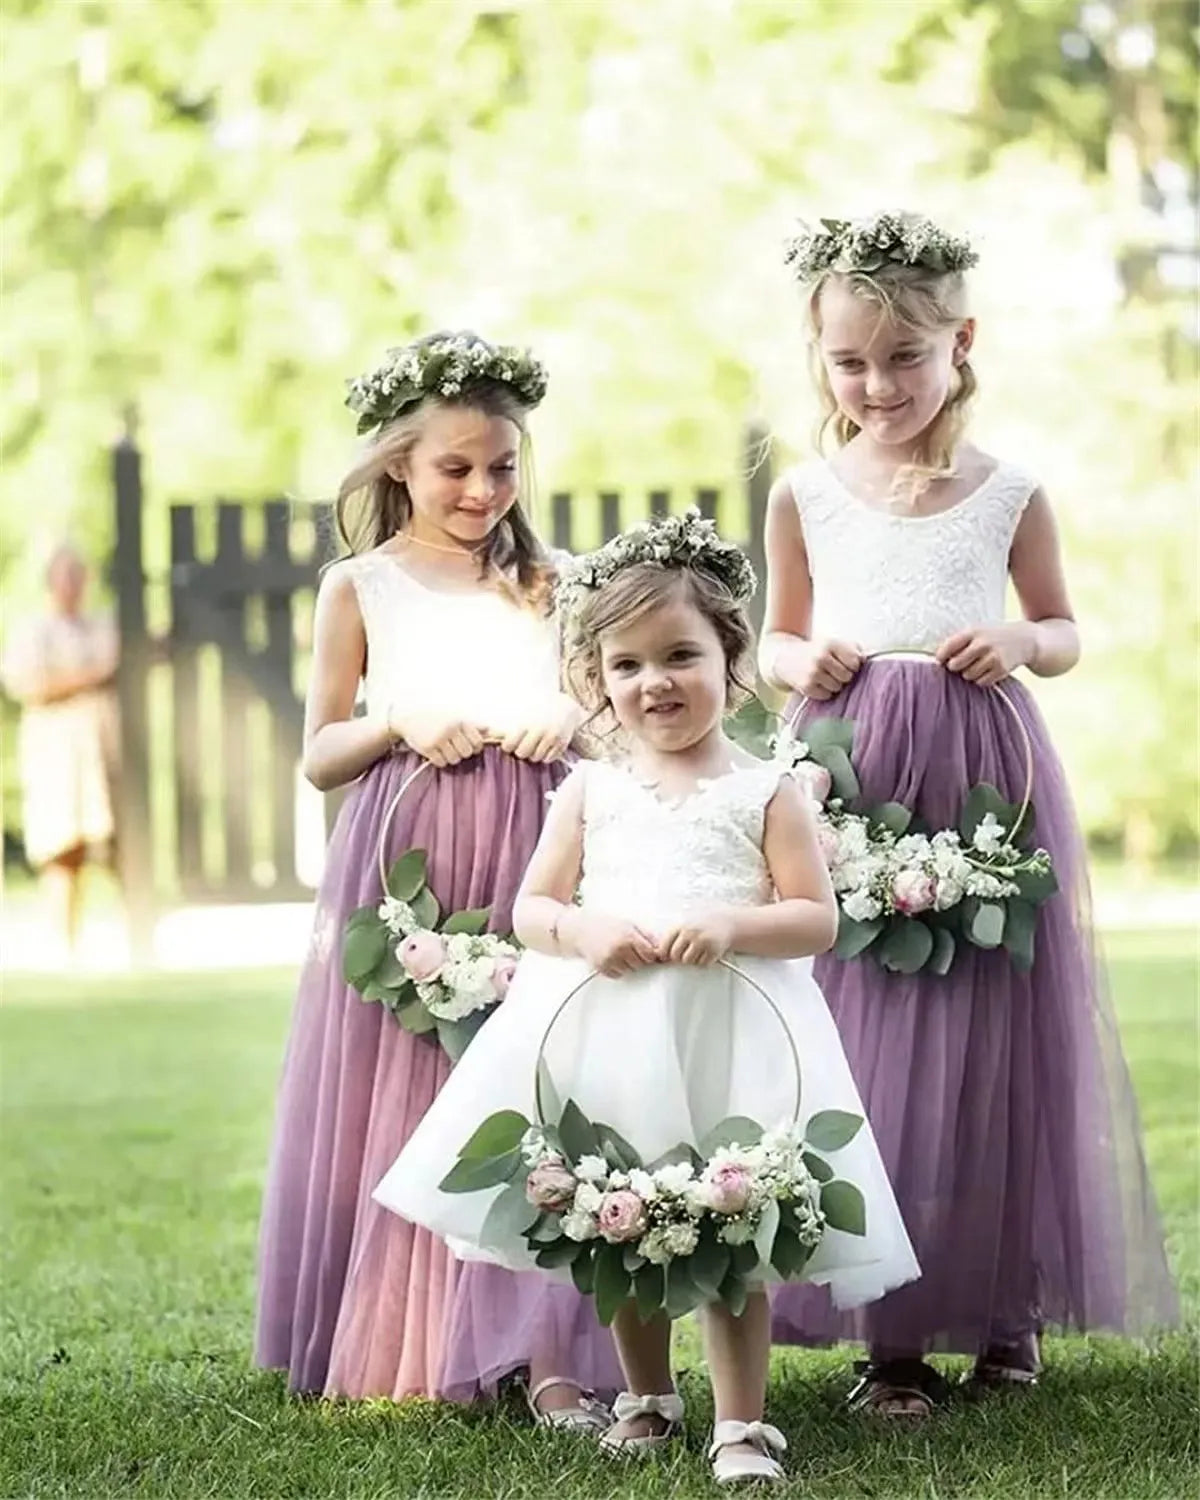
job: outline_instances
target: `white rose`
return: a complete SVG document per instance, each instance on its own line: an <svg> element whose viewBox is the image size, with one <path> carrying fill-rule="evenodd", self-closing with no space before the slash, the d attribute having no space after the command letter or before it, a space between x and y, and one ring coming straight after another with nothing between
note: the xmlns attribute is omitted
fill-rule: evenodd
<svg viewBox="0 0 1200 1500"><path fill-rule="evenodd" d="M753 1239L755 1232L755 1227L748 1219L733 1219L725 1223L719 1231L719 1236L726 1244L737 1245L749 1243Z"/></svg>
<svg viewBox="0 0 1200 1500"><path fill-rule="evenodd" d="M561 1221L563 1233L571 1240L582 1243L595 1238L599 1232L596 1221L590 1212L584 1212L575 1207Z"/></svg>
<svg viewBox="0 0 1200 1500"><path fill-rule="evenodd" d="M607 1162L602 1156L591 1154L582 1157L575 1169L576 1176L585 1182L593 1183L606 1180L609 1173L609 1167Z"/></svg>
<svg viewBox="0 0 1200 1500"><path fill-rule="evenodd" d="M975 830L972 840L974 848L985 854L994 853L1002 846L1006 832L1005 828L992 813L987 813Z"/></svg>
<svg viewBox="0 0 1200 1500"><path fill-rule="evenodd" d="M658 1189L653 1177L642 1169L636 1169L630 1172L630 1189L646 1202L653 1201L658 1195Z"/></svg>
<svg viewBox="0 0 1200 1500"><path fill-rule="evenodd" d="M575 1208L594 1214L598 1210L604 1194L594 1182L581 1182L576 1191L574 1201Z"/></svg>
<svg viewBox="0 0 1200 1500"><path fill-rule="evenodd" d="M855 890L845 897L842 902L843 910L852 921L862 922L871 921L881 915L882 909L881 903L867 891Z"/></svg>
<svg viewBox="0 0 1200 1500"><path fill-rule="evenodd" d="M962 882L950 876L937 879L935 898L935 909L939 911L945 911L955 906L961 902L965 894L965 887Z"/></svg>
<svg viewBox="0 0 1200 1500"><path fill-rule="evenodd" d="M678 1194L685 1193L695 1177L691 1161L683 1161L662 1166L653 1174L655 1183L662 1192Z"/></svg>

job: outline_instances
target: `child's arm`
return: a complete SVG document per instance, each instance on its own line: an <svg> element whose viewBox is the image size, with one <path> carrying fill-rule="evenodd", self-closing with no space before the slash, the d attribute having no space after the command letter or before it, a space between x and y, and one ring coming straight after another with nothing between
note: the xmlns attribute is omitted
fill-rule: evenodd
<svg viewBox="0 0 1200 1500"><path fill-rule="evenodd" d="M937 657L948 669L981 686L994 686L1022 665L1043 678L1061 675L1072 669L1080 659L1080 642L1067 589L1057 527L1048 498L1040 488L1031 497L1017 526L1008 564L1025 618L995 626L981 627L957 633L940 646Z"/></svg>
<svg viewBox="0 0 1200 1500"><path fill-rule="evenodd" d="M302 769L307 779L322 792L351 782L388 751L394 739L387 723L371 717L352 718L357 688L365 665L366 649L365 633L351 575L345 569L336 567L327 572L318 592L314 626L314 652L305 708Z"/></svg>
<svg viewBox="0 0 1200 1500"><path fill-rule="evenodd" d="M659 946L664 962L713 964L730 952L777 958L807 957L827 951L837 939L838 916L836 900L816 836L815 824L804 796L792 778L784 776L766 809L763 847L764 855L778 898L774 903L753 907L729 906L672 930Z"/></svg>
<svg viewBox="0 0 1200 1500"><path fill-rule="evenodd" d="M863 663L861 653L855 645L840 641L814 641L808 638L812 622L813 588L800 517L789 479L782 475L773 485L769 496L765 533L767 584L764 623L757 660L764 679L776 687L793 690L821 702L835 696L852 680Z"/></svg>
<svg viewBox="0 0 1200 1500"><path fill-rule="evenodd" d="M525 947L549 954L580 957L610 978L658 961L658 951L653 939L631 922L584 912L571 904L582 869L584 772L577 772L565 781L554 796L548 816L513 907L514 934Z"/></svg>

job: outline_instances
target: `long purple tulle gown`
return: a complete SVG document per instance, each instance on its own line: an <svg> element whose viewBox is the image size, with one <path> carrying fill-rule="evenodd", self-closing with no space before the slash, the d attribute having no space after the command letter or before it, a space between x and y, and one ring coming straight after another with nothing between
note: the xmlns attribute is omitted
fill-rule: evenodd
<svg viewBox="0 0 1200 1500"><path fill-rule="evenodd" d="M283 1070L261 1228L256 1362L286 1369L292 1390L353 1397L433 1395L466 1400L532 1363L607 1394L621 1383L614 1348L588 1300L546 1275L457 1262L443 1243L371 1202L371 1192L448 1076L449 1062L434 1042L406 1033L380 1005L365 1003L341 978L340 937L348 913L380 896L376 851L385 814L396 790L420 761L407 751L379 761L350 789L332 837ZM493 593L445 594L420 586L387 554L373 553L347 562L365 622L368 646L367 697L373 708L403 698L498 728L528 721L558 684L550 625ZM523 763L492 748L453 769L423 772L402 799L387 837L388 862L407 847L428 852L430 885L445 911L491 904L493 930L508 931L512 902L544 819L547 797L567 768Z"/></svg>
<svg viewBox="0 0 1200 1500"><path fill-rule="evenodd" d="M962 943L949 976L886 974L870 954L847 963L828 955L816 965L923 1271L920 1280L851 1315L837 1315L821 1288L788 1285L774 1299L774 1337L780 1342L865 1341L879 1357L1026 1345L1042 1325L1134 1331L1175 1322L1178 1312L1140 1142L1135 1102L1091 938L1085 853L1061 766L1030 693L1012 679L1003 688L1032 741L1037 842L1051 853L1062 891L1040 909L1033 971L1021 973L1002 950L986 952ZM873 510L845 490L826 463L813 463L792 474L814 586L814 635L854 641L875 657L834 701L805 707L800 723L830 713L855 722L854 760L867 802L901 801L934 828L956 826L967 787L986 779L1015 802L1025 789L1026 761L1022 738L1004 701L920 656L960 629L1003 620L1011 538L1036 483L1006 463L961 504L938 516L904 517Z"/></svg>

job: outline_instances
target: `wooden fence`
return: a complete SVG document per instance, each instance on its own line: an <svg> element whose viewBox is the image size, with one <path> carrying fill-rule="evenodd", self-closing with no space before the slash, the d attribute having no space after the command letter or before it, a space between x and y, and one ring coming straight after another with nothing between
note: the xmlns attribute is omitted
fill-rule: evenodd
<svg viewBox="0 0 1200 1500"><path fill-rule="evenodd" d="M148 567L140 454L130 439L113 450L116 553L111 566L123 648L119 680L122 738L119 821L121 874L135 933L147 934L156 912L181 903L306 900L312 893L298 863L298 769L312 597L321 567L335 554L330 507L277 501L171 505L166 572ZM637 519L694 505L746 544L761 574L761 543L770 473L763 462L764 434L752 428L745 436L745 493L698 488L686 495L656 489L639 506L608 490L586 498L558 492L549 498L553 545L575 551L584 509L598 505L599 534L606 539ZM155 590L168 596L167 622L155 629L148 599ZM215 546L200 547L197 532L210 529L215 510Z"/></svg>

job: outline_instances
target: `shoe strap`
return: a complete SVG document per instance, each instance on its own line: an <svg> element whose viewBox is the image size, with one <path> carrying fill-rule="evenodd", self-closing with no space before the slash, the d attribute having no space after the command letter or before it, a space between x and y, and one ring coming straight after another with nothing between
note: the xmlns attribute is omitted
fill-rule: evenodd
<svg viewBox="0 0 1200 1500"><path fill-rule="evenodd" d="M766 1456L785 1453L788 1445L785 1437L777 1428L761 1421L744 1422L736 1420L725 1420L715 1424L712 1441L708 1454L709 1459L714 1459L723 1448L744 1443L753 1446Z"/></svg>
<svg viewBox="0 0 1200 1500"><path fill-rule="evenodd" d="M684 1403L676 1392L640 1395L626 1391L618 1394L613 1407L613 1417L615 1422L627 1421L640 1416L657 1416L672 1424L681 1423L684 1415Z"/></svg>
<svg viewBox="0 0 1200 1500"><path fill-rule="evenodd" d="M578 1381L565 1377L551 1376L544 1379L527 1392L528 1400L531 1405L535 1407L538 1401L545 1392L556 1387L565 1387L575 1390L582 1397L588 1397L593 1394L584 1388Z"/></svg>

